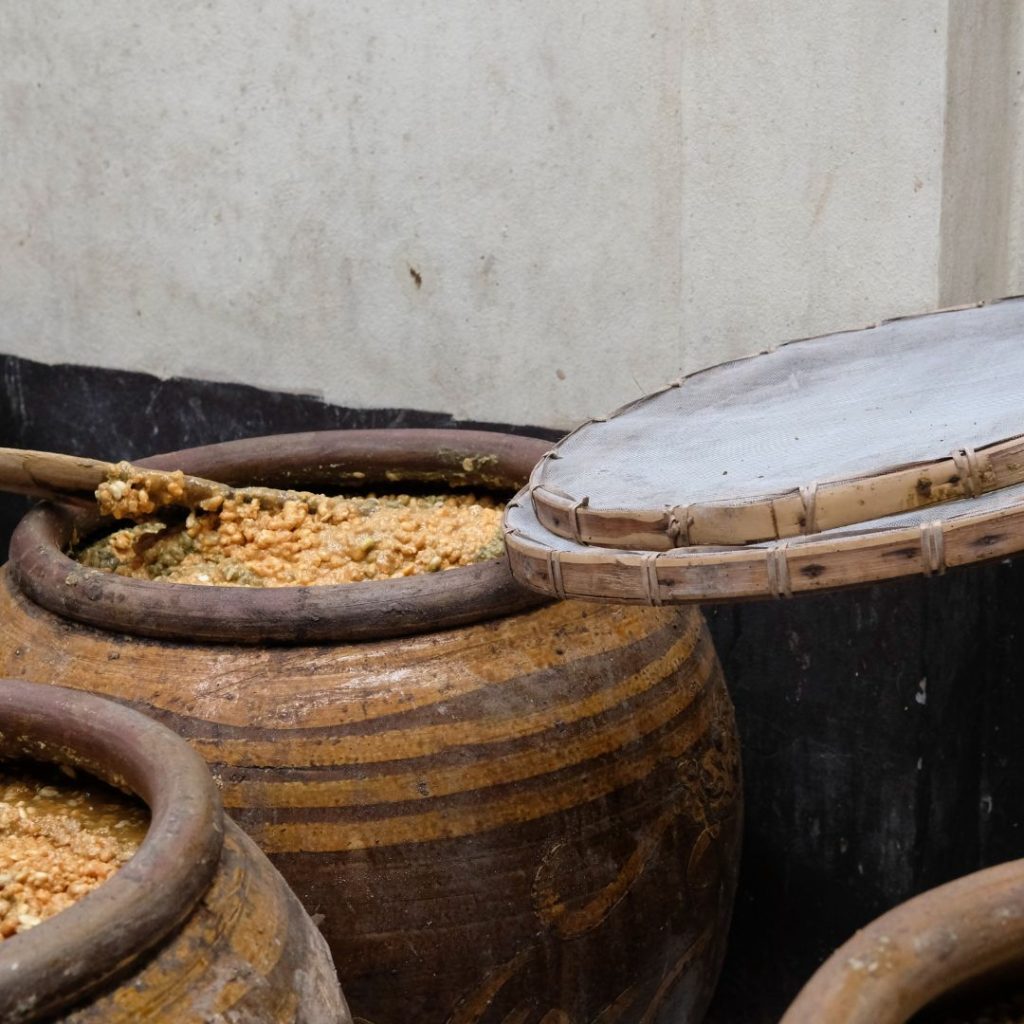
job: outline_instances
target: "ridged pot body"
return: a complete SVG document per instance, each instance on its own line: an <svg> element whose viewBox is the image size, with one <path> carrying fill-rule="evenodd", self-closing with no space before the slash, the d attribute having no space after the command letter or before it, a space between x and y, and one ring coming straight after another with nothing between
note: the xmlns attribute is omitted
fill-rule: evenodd
<svg viewBox="0 0 1024 1024"><path fill-rule="evenodd" d="M731 706L702 616L696 609L630 608L576 602L548 603L515 585L505 564L497 561L403 581L262 591L166 585L105 576L62 558L71 528L55 512L32 512L14 536L10 569L0 577L0 674L87 689L125 701L169 725L207 760L222 791L226 809L271 858L324 930L355 1018L373 1024L640 1024L699 1021L717 978L734 895L741 810L738 746ZM451 431L350 431L251 439L162 457L156 463L217 479L319 487L400 480L515 489L547 448L542 442L498 434Z"/></svg>
<svg viewBox="0 0 1024 1024"><path fill-rule="evenodd" d="M566 602L475 626L378 643L252 648L135 639L69 623L29 603L4 572L0 581L0 675L60 683L123 700L172 727L206 757L222 790L226 809L271 857L326 935L355 1016L376 1024L502 1022L683 1021L699 1019L717 976L733 898L740 819L739 761L732 709L702 616L695 610L637 609Z"/></svg>

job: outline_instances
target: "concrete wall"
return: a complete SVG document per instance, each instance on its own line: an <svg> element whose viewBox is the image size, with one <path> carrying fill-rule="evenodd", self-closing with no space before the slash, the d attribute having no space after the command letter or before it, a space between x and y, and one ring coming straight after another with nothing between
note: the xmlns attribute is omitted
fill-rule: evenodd
<svg viewBox="0 0 1024 1024"><path fill-rule="evenodd" d="M394 0L360 5L313 0L106 3L0 0L0 352L39 359L232 381L321 394L334 404L441 410L466 418L561 427L617 405L680 373L783 340L1022 289L1020 150L1021 34L1016 0L765 0L641 0L632 4Z"/></svg>

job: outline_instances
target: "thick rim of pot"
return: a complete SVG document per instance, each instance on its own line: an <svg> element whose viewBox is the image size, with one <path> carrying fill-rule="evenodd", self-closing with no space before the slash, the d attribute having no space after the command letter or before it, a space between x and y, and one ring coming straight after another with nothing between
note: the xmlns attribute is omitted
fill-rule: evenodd
<svg viewBox="0 0 1024 1024"><path fill-rule="evenodd" d="M211 884L221 857L224 823L221 801L205 763L187 744L167 728L129 708L86 693L43 684L0 679L0 757L73 765L140 798L149 806L152 820L136 854L102 885L53 918L0 943L0 1019L11 1024L43 1020L77 1002L124 974L186 919Z"/></svg>
<svg viewBox="0 0 1024 1024"><path fill-rule="evenodd" d="M966 984L1021 963L1024 946L1024 860L1016 860L968 875L915 897L872 922L836 951L812 977L779 1024L905 1024L915 1013Z"/></svg>
<svg viewBox="0 0 1024 1024"><path fill-rule="evenodd" d="M520 612L549 600L515 582L504 557L435 574L381 581L307 587L231 588L130 579L86 567L65 555L75 536L88 536L103 523L96 514L61 505L43 504L30 511L17 526L10 545L10 571L18 587L35 603L61 616L100 628L149 637L232 643L304 643L382 639L454 627ZM392 429L298 433L246 439L175 452L140 461L139 465L187 472L229 483L315 489L407 482L432 482L515 491L527 480L535 463L551 448L548 441L488 431Z"/></svg>

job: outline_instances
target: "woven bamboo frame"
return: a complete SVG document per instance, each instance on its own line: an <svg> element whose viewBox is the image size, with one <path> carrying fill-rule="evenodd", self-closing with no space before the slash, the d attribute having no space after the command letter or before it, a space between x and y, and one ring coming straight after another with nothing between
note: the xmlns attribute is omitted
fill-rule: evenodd
<svg viewBox="0 0 1024 1024"><path fill-rule="evenodd" d="M743 547L690 547L655 553L595 547L584 551L559 548L560 538L550 533L542 539L509 527L506 531L506 548L514 577L522 584L554 597L636 604L677 604L787 597L885 581L909 576L941 574L947 569L1015 555L1024 549L1024 503L1015 506L893 529L883 529ZM529 487L514 498L512 505L529 505Z"/></svg>
<svg viewBox="0 0 1024 1024"><path fill-rule="evenodd" d="M954 446L925 461L880 467L867 475L807 482L790 490L746 498L647 508L608 508L596 506L587 494L569 494L545 481L549 460L561 458L562 439L534 469L529 490L538 520L548 531L577 543L626 550L665 551L686 546L750 544L805 536L983 494L1024 482L1024 433L976 447ZM659 394L682 385L711 366L577 428L569 436L625 414ZM788 346L821 339L799 339ZM954 312L984 304L939 311Z"/></svg>
<svg viewBox="0 0 1024 1024"><path fill-rule="evenodd" d="M979 449L959 448L940 461L908 465L880 475L810 485L747 503L702 503L657 510L595 509L586 497L579 500L537 482L530 490L538 521L554 534L583 544L639 550L663 551L684 546L757 543L809 535L970 497L1024 483L1024 435Z"/></svg>

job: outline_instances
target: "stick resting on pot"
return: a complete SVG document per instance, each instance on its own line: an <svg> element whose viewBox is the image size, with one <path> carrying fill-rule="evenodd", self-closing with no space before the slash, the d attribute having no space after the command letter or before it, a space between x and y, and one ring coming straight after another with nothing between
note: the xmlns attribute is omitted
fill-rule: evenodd
<svg viewBox="0 0 1024 1024"><path fill-rule="evenodd" d="M0 448L0 490L78 504L98 505L101 513L118 518L143 518L168 505L215 510L229 497L244 502L255 500L265 509L279 509L287 500L305 500L313 496L308 493L260 487L235 488L178 471L171 472L137 467L127 462L111 463L81 457L20 449Z"/></svg>

